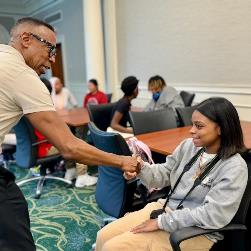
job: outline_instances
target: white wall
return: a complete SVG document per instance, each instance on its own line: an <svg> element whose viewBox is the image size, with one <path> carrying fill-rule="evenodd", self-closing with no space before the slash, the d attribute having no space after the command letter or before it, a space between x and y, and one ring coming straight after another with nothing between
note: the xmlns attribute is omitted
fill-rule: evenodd
<svg viewBox="0 0 251 251"><path fill-rule="evenodd" d="M251 48L250 44L251 38L251 1L245 0L185 0L116 0L116 20L118 48L118 70L119 80L130 74L136 75L141 81L141 87L142 91L136 104L142 106L151 98L146 89L146 84L149 77L154 74L161 74L169 84L177 88L196 92L196 102L211 96L224 96L228 98L235 104L242 119L251 120Z"/></svg>

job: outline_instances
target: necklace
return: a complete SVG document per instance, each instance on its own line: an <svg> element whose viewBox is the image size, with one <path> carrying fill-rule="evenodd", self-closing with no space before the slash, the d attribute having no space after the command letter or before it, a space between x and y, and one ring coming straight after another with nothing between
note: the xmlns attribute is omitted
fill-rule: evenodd
<svg viewBox="0 0 251 251"><path fill-rule="evenodd" d="M205 169L207 165L206 166L206 161L203 165L202 163L203 155L204 152L202 152L199 159L199 165L195 173L192 178L194 180L200 176L200 175Z"/></svg>

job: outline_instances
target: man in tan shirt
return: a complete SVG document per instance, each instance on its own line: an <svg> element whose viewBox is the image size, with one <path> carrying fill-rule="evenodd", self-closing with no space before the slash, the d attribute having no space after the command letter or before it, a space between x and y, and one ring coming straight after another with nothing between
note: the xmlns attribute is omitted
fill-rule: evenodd
<svg viewBox="0 0 251 251"><path fill-rule="evenodd" d="M31 18L23 18L18 21L11 31L11 40L9 45L0 45L0 145L4 137L23 115L27 117L34 127L38 129L49 141L58 148L65 159L73 159L80 163L95 165L106 165L118 167L125 171L133 172L137 171L137 163L136 158L117 155L103 152L75 137L72 134L66 125L57 114L54 109L50 95L44 84L40 81L39 76L52 66L50 64L55 62L56 36L53 27L39 20ZM35 251L35 245L30 230L29 218L27 204L21 192L14 182L14 175L2 167L0 167L0 250L17 251Z"/></svg>

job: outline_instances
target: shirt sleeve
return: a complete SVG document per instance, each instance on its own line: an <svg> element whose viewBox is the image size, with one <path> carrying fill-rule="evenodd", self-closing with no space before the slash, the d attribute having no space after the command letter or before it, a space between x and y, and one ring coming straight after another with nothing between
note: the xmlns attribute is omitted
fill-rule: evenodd
<svg viewBox="0 0 251 251"><path fill-rule="evenodd" d="M130 103L125 101L126 100L121 99L118 103L116 109L116 111L120 112L122 114L126 114L124 113L129 112L130 108Z"/></svg>
<svg viewBox="0 0 251 251"><path fill-rule="evenodd" d="M36 74L27 70L18 75L18 76L12 87L12 91L14 99L16 103L22 110L24 114L43 111L55 111L55 109L50 95L48 90L43 83Z"/></svg>
<svg viewBox="0 0 251 251"><path fill-rule="evenodd" d="M87 93L85 97L84 96L83 107L85 107L86 108L89 95Z"/></svg>
<svg viewBox="0 0 251 251"><path fill-rule="evenodd" d="M69 102L73 107L76 106L77 106L77 102L73 94L68 90L68 96L69 94L68 98Z"/></svg>
<svg viewBox="0 0 251 251"><path fill-rule="evenodd" d="M181 142L179 146L174 150L173 154L167 156L166 158L166 162L162 164L154 164L150 165L149 163L145 162L138 176L144 185L150 189L151 188L160 188L171 185L170 184L170 174L173 168L179 166L180 163L182 159L182 157L184 153L184 149L187 141L186 140L182 142Z"/></svg>

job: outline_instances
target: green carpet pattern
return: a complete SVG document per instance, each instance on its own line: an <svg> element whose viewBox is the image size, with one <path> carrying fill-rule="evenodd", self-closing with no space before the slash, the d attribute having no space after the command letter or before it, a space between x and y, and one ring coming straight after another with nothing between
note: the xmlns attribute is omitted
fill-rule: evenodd
<svg viewBox="0 0 251 251"><path fill-rule="evenodd" d="M21 189L24 194L29 206L29 210L31 222L31 228L37 249L37 251L89 251L96 238L96 234L100 227L104 214L98 207L95 201L95 187L91 187L82 189L72 188L67 188L65 184L59 181L46 181L41 197L37 201L34 197L37 181L33 181L22 186ZM18 181L31 176L29 170L21 169L12 165L10 169L16 176Z"/></svg>

